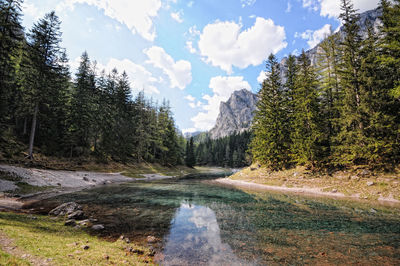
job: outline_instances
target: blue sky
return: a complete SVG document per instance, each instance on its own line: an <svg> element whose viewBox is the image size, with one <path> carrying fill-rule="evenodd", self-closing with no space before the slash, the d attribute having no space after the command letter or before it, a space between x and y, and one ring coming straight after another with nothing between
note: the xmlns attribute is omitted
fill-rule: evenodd
<svg viewBox="0 0 400 266"><path fill-rule="evenodd" d="M221 101L226 101L233 91L245 88L256 92L261 88L259 84L264 76L264 62L270 53L276 54L279 59L291 53L298 53L303 49L307 50L317 44L328 33L337 29L341 24L336 18L340 11L339 0L25 0L23 8L24 16L23 24L28 31L35 21L51 10L55 10L62 22L63 45L67 50L73 73L79 64L79 58L83 51L87 51L91 59L97 61L97 69L109 71L115 67L121 72L125 70L130 78L133 95L142 89L150 97L160 102L164 98L169 99L178 127L185 132L210 129L214 125ZM362 12L376 7L379 0L353 0L355 7Z"/></svg>

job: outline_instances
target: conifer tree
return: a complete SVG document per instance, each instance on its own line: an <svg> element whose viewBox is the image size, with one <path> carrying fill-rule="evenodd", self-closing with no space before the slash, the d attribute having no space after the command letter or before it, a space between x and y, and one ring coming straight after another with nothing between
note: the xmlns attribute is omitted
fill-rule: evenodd
<svg viewBox="0 0 400 266"><path fill-rule="evenodd" d="M16 70L19 63L21 51L23 45L24 37L23 29L21 25L21 8L22 0L2 0L0 3L0 127L9 119L12 112L11 105L15 105L15 99L13 99L14 93L17 88L16 74Z"/></svg>
<svg viewBox="0 0 400 266"><path fill-rule="evenodd" d="M271 54L268 59L266 65L268 76L264 81L261 89L258 95L259 99L252 127L254 133L254 137L251 143L251 150L255 160L273 169L280 169L286 166L289 162L289 147L288 143L289 137L287 111L287 104L282 87L280 75L280 67L274 55Z"/></svg>
<svg viewBox="0 0 400 266"><path fill-rule="evenodd" d="M88 54L84 52L81 57L81 61L76 76L71 102L71 118L70 129L73 140L73 144L78 155L84 154L87 155L95 141L95 135L94 126L98 117L96 117L96 112L98 107L96 103L97 101L97 90L94 71L91 64ZM77 147L81 151L77 152Z"/></svg>
<svg viewBox="0 0 400 266"><path fill-rule="evenodd" d="M342 55L343 57L340 76L341 86L343 90L343 98L342 105L340 109L340 131L337 136L336 140L338 144L335 148L334 157L336 163L342 165L365 163L365 159L364 155L367 142L365 135L365 121L361 107L364 95L360 81L360 62L361 38L359 34L359 16L354 9L352 3L348 0L341 0L341 8L342 12L340 16L344 24L343 28L345 36L341 44Z"/></svg>
<svg viewBox="0 0 400 266"><path fill-rule="evenodd" d="M339 109L341 105L342 95L339 78L340 73L340 55L338 47L339 43L339 34L332 34L324 39L319 46L321 48L318 53L318 61L317 59L318 70L320 74L320 81L319 79L320 87L321 109L321 116L322 114L326 130L326 142L327 153L331 155L331 148L334 144L334 139L339 131L338 120L340 116Z"/></svg>
<svg viewBox="0 0 400 266"><path fill-rule="evenodd" d="M296 76L294 96L294 104L295 108L293 130L291 137L293 143L292 146L293 159L297 164L315 166L323 159L323 152L321 144L324 140L322 130L320 112L320 108L318 100L318 83L315 71L311 64L310 60L304 51L303 51L299 58L298 67L298 72Z"/></svg>
<svg viewBox="0 0 400 266"><path fill-rule="evenodd" d="M29 158L33 159L33 150L38 118L41 111L46 111L46 107L51 106L53 107L60 103L55 102L51 102L53 96L57 97L59 93L54 94L58 89L53 82L59 79L58 75L64 71L65 67L63 66L64 62L65 54L63 50L60 46L61 39L60 24L59 18L56 16L55 11L47 14L34 25L29 35L29 42L32 67L36 75L32 75L31 88L32 101L34 104L28 154ZM62 82L66 82L64 78ZM51 98L50 102L47 101ZM44 120L43 122L48 122Z"/></svg>
<svg viewBox="0 0 400 266"><path fill-rule="evenodd" d="M196 160L194 152L194 141L192 136L188 142L187 140L186 157L186 161L185 159L186 164L188 167L192 167L196 164Z"/></svg>
<svg viewBox="0 0 400 266"><path fill-rule="evenodd" d="M387 88L391 88L392 93L395 97L400 98L400 0L395 0L391 2L387 0L381 0L380 5L382 12L381 20L383 24L381 28L381 39L379 44L381 51L379 58L380 64L385 67L385 76L386 84L384 84Z"/></svg>

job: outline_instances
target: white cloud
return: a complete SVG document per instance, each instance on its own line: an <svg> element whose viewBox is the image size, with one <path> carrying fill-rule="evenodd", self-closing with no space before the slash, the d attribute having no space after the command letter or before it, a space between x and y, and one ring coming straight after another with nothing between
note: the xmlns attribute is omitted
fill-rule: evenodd
<svg viewBox="0 0 400 266"><path fill-rule="evenodd" d="M187 5L189 8L193 7L194 3L194 1L190 1Z"/></svg>
<svg viewBox="0 0 400 266"><path fill-rule="evenodd" d="M318 0L302 0L302 5L304 8L308 8L310 10L317 11L319 7L318 4L320 1L321 0L316 1Z"/></svg>
<svg viewBox="0 0 400 266"><path fill-rule="evenodd" d="M154 46L150 48L143 51L149 58L145 63L151 64L155 67L162 69L165 74L169 77L170 81L170 88L178 88L182 90L188 85L192 82L191 64L189 61L181 60L175 62L173 58L169 54L168 55L162 47Z"/></svg>
<svg viewBox="0 0 400 266"><path fill-rule="evenodd" d="M171 14L170 14L173 19L179 23L182 23L183 22L182 15L183 15L183 11L179 11L177 12L171 12Z"/></svg>
<svg viewBox="0 0 400 266"><path fill-rule="evenodd" d="M331 25L327 24L320 29L314 31L310 30L307 30L301 34L296 32L295 35L296 38L300 37L303 39L307 40L307 42L309 46L309 48L313 48L329 35L332 33Z"/></svg>
<svg viewBox="0 0 400 266"><path fill-rule="evenodd" d="M264 83L263 82L267 77L267 72L263 70L262 70L257 78L258 83L260 84Z"/></svg>
<svg viewBox="0 0 400 266"><path fill-rule="evenodd" d="M186 44L186 48L190 53L194 54L198 51L193 47L193 42L191 41L187 41Z"/></svg>
<svg viewBox="0 0 400 266"><path fill-rule="evenodd" d="M251 6L255 4L256 0L241 0L242 5L242 9L243 8L247 6Z"/></svg>
<svg viewBox="0 0 400 266"><path fill-rule="evenodd" d="M316 11L320 10L320 15L330 17L337 18L341 12L340 7L341 1L337 0L302 0L302 4L304 8L307 8ZM353 0L354 8L361 12L376 8L378 6L379 0Z"/></svg>
<svg viewBox="0 0 400 266"><path fill-rule="evenodd" d="M132 88L139 90L144 90L145 93L152 94L160 94L159 90L156 88L155 84L159 82L157 78L156 78L144 67L133 62L128 59L119 60L114 58L111 58L106 65L97 64L100 70L104 69L107 73L108 72L115 68L121 73L124 71L126 72L129 78Z"/></svg>
<svg viewBox="0 0 400 266"><path fill-rule="evenodd" d="M216 22L205 26L199 40L198 45L200 53L205 61L224 70L231 75L233 66L243 69L251 65L256 66L262 63L270 53L276 53L288 45L285 41L286 37L284 27L275 25L271 19L265 19L257 16L255 23L251 28L241 31L242 25L234 22Z"/></svg>
<svg viewBox="0 0 400 266"><path fill-rule="evenodd" d="M199 131L195 128L186 128L188 129L183 129L182 132L184 134L189 133L193 133L197 131Z"/></svg>
<svg viewBox="0 0 400 266"><path fill-rule="evenodd" d="M188 95L184 98L191 102L194 102L196 100L192 95Z"/></svg>
<svg viewBox="0 0 400 266"><path fill-rule="evenodd" d="M157 17L159 9L161 8L161 0L145 0L147 1L139 0L66 0L57 6L57 10L61 10L68 7L72 9L74 8L75 4L86 4L97 7L99 9L104 10L105 15L127 26L134 34L137 33L147 40L154 41L156 34L153 23L153 18Z"/></svg>
<svg viewBox="0 0 400 266"><path fill-rule="evenodd" d="M340 1L334 0L319 0L321 3L321 16L336 17L340 14ZM354 8L361 12L376 8L378 6L379 0L353 0Z"/></svg>
<svg viewBox="0 0 400 266"><path fill-rule="evenodd" d="M287 10L286 8L285 13L290 13L292 9L292 6L290 2L288 2L287 5Z"/></svg>
<svg viewBox="0 0 400 266"><path fill-rule="evenodd" d="M40 18L44 16L44 12L43 10L39 10L34 4L29 1L25 0L22 5L22 12L24 15L28 15L32 17L34 20L38 20Z"/></svg>
<svg viewBox="0 0 400 266"><path fill-rule="evenodd" d="M214 125L219 112L219 107L221 102L227 101L233 92L237 90L246 89L251 90L251 87L248 82L244 80L243 76L233 76L227 77L217 76L210 79L209 87L212 89L213 95L204 95L202 98L208 102L203 107L203 112L201 112L191 119L194 123L195 128L198 130L207 130L211 129Z"/></svg>

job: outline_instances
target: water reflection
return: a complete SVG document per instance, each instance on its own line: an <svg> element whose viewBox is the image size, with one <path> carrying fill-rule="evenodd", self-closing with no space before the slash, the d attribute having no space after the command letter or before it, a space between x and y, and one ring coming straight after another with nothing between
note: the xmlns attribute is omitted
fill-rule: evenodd
<svg viewBox="0 0 400 266"><path fill-rule="evenodd" d="M220 229L214 211L208 207L195 205L185 202L184 201L176 212L175 216L171 223L170 231L165 240L164 251L164 261L159 262L165 265L249 265L250 263L239 259L234 253L231 247L227 244L222 242Z"/></svg>

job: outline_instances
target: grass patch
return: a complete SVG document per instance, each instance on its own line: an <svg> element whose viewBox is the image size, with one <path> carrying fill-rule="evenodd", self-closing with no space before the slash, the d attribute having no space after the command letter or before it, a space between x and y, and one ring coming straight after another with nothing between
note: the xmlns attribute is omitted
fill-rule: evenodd
<svg viewBox="0 0 400 266"><path fill-rule="evenodd" d="M0 249L0 265L9 266L17 266L30 265L27 261L20 259L7 253L6 253Z"/></svg>
<svg viewBox="0 0 400 266"><path fill-rule="evenodd" d="M108 242L97 237L93 236L82 230L64 226L62 221L52 219L46 216L36 216L36 220L30 216L22 214L17 214L4 212L0 212L0 227L3 233L10 237L19 248L35 256L46 259L50 258L55 265L108 265L110 264L119 265L128 263L132 265L142 265L148 263L152 263L152 258L149 256L150 252L147 248L138 246L134 244L129 244L129 247L143 251L144 255L131 254L126 252L127 244L120 240L113 242ZM87 250L82 249L84 245L90 246ZM9 260L14 259L10 256ZM109 256L108 260L105 256Z"/></svg>

